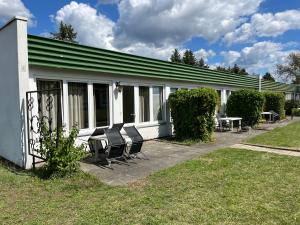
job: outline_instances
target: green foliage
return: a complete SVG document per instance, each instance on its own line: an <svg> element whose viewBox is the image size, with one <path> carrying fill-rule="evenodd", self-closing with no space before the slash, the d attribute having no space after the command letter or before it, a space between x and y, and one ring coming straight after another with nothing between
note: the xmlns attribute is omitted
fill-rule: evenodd
<svg viewBox="0 0 300 225"><path fill-rule="evenodd" d="M296 117L300 116L300 109L296 108L293 108L292 111L292 115L294 116L298 116Z"/></svg>
<svg viewBox="0 0 300 225"><path fill-rule="evenodd" d="M182 61L181 56L178 50L176 49L174 49L173 53L170 58L171 62L177 63L181 63Z"/></svg>
<svg viewBox="0 0 300 225"><path fill-rule="evenodd" d="M211 140L211 136L214 129L214 120L213 118L218 100L217 92L213 89L209 88L198 88L200 89L184 90L180 90L173 93L169 96L169 103L173 120L174 127L177 139L180 140L186 140L184 139L207 141Z"/></svg>
<svg viewBox="0 0 300 225"><path fill-rule="evenodd" d="M217 71L224 72L232 73L240 75L249 75L249 74L246 70L245 68L242 68L236 64L231 68L232 67L225 68L227 67L217 66L216 69Z"/></svg>
<svg viewBox="0 0 300 225"><path fill-rule="evenodd" d="M266 80L275 82L275 80L273 76L268 72L267 71L263 77L263 80Z"/></svg>
<svg viewBox="0 0 300 225"><path fill-rule="evenodd" d="M184 53L184 55L182 59L182 60L184 64L192 65L196 65L197 60L194 54L191 50L186 50Z"/></svg>
<svg viewBox="0 0 300 225"><path fill-rule="evenodd" d="M285 105L285 97L283 93L268 92L264 92L265 101L264 108L265 111L274 111L280 115L280 118L284 118L285 117L285 113L284 109Z"/></svg>
<svg viewBox="0 0 300 225"><path fill-rule="evenodd" d="M286 60L286 63L284 64L277 65L277 72L280 77L287 81L293 80L291 81L296 84L300 84L300 72L299 74L300 68L300 52L292 52L294 53L290 53Z"/></svg>
<svg viewBox="0 0 300 225"><path fill-rule="evenodd" d="M197 67L204 68L208 69L209 67L205 62L203 58L200 58L200 59L197 64L199 66Z"/></svg>
<svg viewBox="0 0 300 225"><path fill-rule="evenodd" d="M286 100L285 103L285 108L284 106L286 113L286 115L291 115L292 111L292 109L297 108L299 108L299 101L297 100Z"/></svg>
<svg viewBox="0 0 300 225"><path fill-rule="evenodd" d="M82 145L78 147L75 146L75 141L77 137L78 133L78 129L74 126L67 137L64 136L62 128L58 130L58 142L56 142L57 136L57 132L49 132L49 129L44 125L41 126L40 148L38 152L45 160L45 165L43 169L45 170L45 176L64 176L72 173L77 171L79 167L79 162L85 155L84 146Z"/></svg>
<svg viewBox="0 0 300 225"><path fill-rule="evenodd" d="M264 104L264 98L263 94L257 91L253 90L249 90L241 89L243 90L236 91L231 94L227 102L226 108L226 112L228 116L239 117L241 117L243 122L249 125L253 125L258 123L260 118L261 118L261 114Z"/></svg>
<svg viewBox="0 0 300 225"><path fill-rule="evenodd" d="M193 53L194 52L188 49L185 51L183 57L182 57L177 49L174 49L174 50L170 58L170 61L176 63L181 63L190 65L197 66L201 68L209 68L209 65L206 64L203 58L200 58L199 62Z"/></svg>
<svg viewBox="0 0 300 225"><path fill-rule="evenodd" d="M66 24L61 21L60 23L59 30L57 33L51 33L53 39L60 40L62 40L76 43L77 42L76 40L77 34L74 30L74 28L70 25Z"/></svg>

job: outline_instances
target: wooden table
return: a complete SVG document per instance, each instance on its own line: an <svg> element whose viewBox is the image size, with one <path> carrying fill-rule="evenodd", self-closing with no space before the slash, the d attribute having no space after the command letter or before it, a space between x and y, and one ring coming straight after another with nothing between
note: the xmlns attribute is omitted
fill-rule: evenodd
<svg viewBox="0 0 300 225"><path fill-rule="evenodd" d="M238 117L223 117L218 119L220 122L220 128L222 131L222 121L229 121L231 125L231 130L233 130L233 121L239 121L239 130L241 130L241 124L242 118Z"/></svg>

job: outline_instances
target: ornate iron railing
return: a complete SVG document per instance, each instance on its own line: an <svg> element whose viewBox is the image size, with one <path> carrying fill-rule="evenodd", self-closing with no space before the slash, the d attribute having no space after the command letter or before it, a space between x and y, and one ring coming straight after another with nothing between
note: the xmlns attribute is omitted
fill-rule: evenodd
<svg viewBox="0 0 300 225"><path fill-rule="evenodd" d="M47 126L50 133L53 137L57 145L59 137L59 133L55 131L60 129L62 125L61 108L61 89L51 89L47 90L43 90L33 91L26 92L27 118L28 147L29 153L33 158L32 165L34 169L36 164L44 161L46 159L38 153L41 145L42 135L43 135L41 131L43 125ZM36 159L40 159L37 163Z"/></svg>

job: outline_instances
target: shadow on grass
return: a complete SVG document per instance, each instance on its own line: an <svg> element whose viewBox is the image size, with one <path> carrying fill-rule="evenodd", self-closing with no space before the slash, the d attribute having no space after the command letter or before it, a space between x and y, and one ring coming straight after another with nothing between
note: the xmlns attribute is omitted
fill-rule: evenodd
<svg viewBox="0 0 300 225"><path fill-rule="evenodd" d="M46 180L58 178L62 178L71 177L75 175L79 172L79 166L77 171L70 173L63 173L65 174L58 173L54 173L50 171L49 172L45 166L41 166L27 170L7 160L2 157L0 157L0 165L5 169L14 174L19 176L23 176L36 177L42 180Z"/></svg>

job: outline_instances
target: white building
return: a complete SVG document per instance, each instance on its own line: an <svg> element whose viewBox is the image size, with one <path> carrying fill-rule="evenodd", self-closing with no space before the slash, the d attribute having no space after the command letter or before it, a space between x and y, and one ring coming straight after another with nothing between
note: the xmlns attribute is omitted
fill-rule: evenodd
<svg viewBox="0 0 300 225"><path fill-rule="evenodd" d="M57 122L62 123L67 130L75 124L79 124L80 132L79 136L83 139L87 137L94 131L95 127L106 127L116 123L134 124L139 130L145 139L149 139L169 135L171 131L170 118L166 103L169 94L180 88L212 87L217 90L221 97L221 103L225 104L231 92L243 88L247 88L285 92L289 98L295 95L293 86L274 82L266 81L259 82L258 78L218 72L213 70L196 68L191 66L178 64L101 49L29 35L27 33L27 18L16 17L9 22L0 29L0 126L1 130L0 141L0 155L22 167L31 168L32 158L29 154L30 143L30 131L36 129L36 124L31 127L31 123L37 122L38 108L38 103L41 111L48 111L53 117L53 124ZM34 92L26 97L26 93L30 91L53 89L61 89L61 95L51 93L52 99L49 103L43 94L38 95ZM31 102L30 95L35 101ZM51 110L47 105L51 104Z"/></svg>

